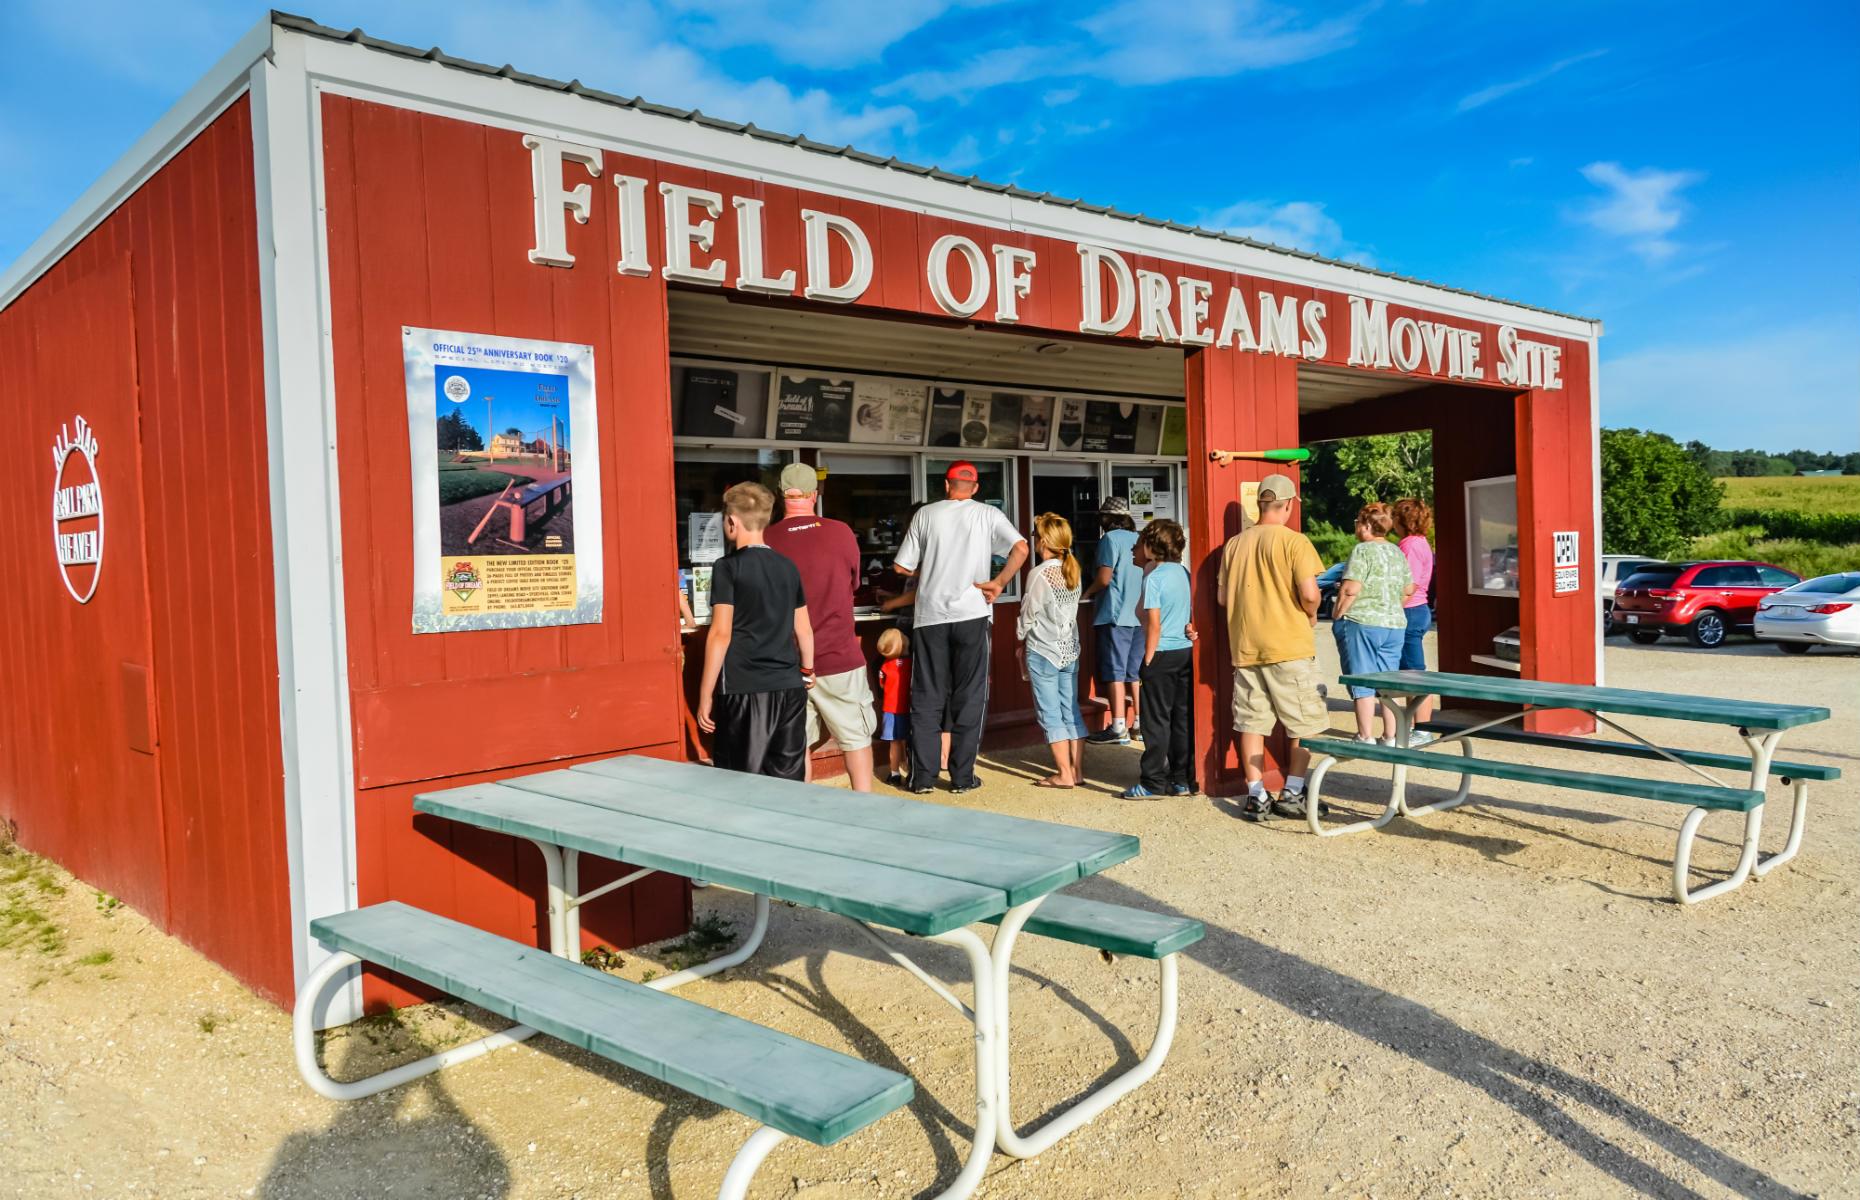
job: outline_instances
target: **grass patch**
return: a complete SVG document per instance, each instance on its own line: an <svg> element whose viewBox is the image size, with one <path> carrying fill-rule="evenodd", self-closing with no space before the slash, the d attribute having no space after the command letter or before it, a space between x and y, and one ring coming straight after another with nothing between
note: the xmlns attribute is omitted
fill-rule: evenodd
<svg viewBox="0 0 1860 1200"><path fill-rule="evenodd" d="M1836 544L1798 539L1776 539L1766 537L1763 527L1745 526L1725 530L1694 540L1691 557L1702 559L1752 559L1774 564L1808 577L1860 569L1860 543Z"/></svg>
<svg viewBox="0 0 1860 1200"><path fill-rule="evenodd" d="M674 970L683 970L712 958L734 943L734 923L714 913L707 913L698 916L694 921L691 930L682 938L664 947L663 956Z"/></svg>
<svg viewBox="0 0 1860 1200"><path fill-rule="evenodd" d="M496 471L479 468L449 469L439 473L439 504L443 506L484 495L500 493L511 481L521 484L530 483L534 477L514 472Z"/></svg>
<svg viewBox="0 0 1860 1200"><path fill-rule="evenodd" d="M1812 514L1837 514L1860 515L1860 476L1808 477L1732 477L1720 479L1725 489L1723 507L1727 509L1780 509Z"/></svg>
<svg viewBox="0 0 1860 1200"><path fill-rule="evenodd" d="M597 946L582 953L581 960L583 964L603 971L614 971L624 965L625 960L619 952L607 946Z"/></svg>
<svg viewBox="0 0 1860 1200"><path fill-rule="evenodd" d="M98 890L94 893L97 912L101 915L107 917L114 915L115 911L121 907L122 903L118 898Z"/></svg>
<svg viewBox="0 0 1860 1200"><path fill-rule="evenodd" d="M80 966L100 967L106 965L114 960L113 951L104 948L83 956L76 960Z"/></svg>

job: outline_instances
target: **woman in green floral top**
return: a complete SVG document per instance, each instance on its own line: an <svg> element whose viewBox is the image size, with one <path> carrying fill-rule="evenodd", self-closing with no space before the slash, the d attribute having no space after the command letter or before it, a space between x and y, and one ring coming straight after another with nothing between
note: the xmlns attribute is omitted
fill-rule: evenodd
<svg viewBox="0 0 1860 1200"><path fill-rule="evenodd" d="M1393 525L1393 513L1387 505L1376 503L1364 506L1357 515L1355 530L1358 542L1350 554L1333 615L1333 629L1344 674L1357 674L1396 670L1407 625L1402 603L1416 590L1406 556L1385 537ZM1355 710L1359 742L1374 741L1376 734L1376 702L1374 689L1349 687ZM1385 713L1385 740L1393 740L1393 716Z"/></svg>

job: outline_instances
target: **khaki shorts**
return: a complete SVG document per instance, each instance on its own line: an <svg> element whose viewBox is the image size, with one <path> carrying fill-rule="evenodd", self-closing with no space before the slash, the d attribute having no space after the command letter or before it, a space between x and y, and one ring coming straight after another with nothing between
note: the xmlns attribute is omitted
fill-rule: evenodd
<svg viewBox="0 0 1860 1200"><path fill-rule="evenodd" d="M866 669L860 668L834 675L817 677L808 693L807 720L807 741L811 748L822 741L820 730L823 724L842 751L860 750L870 747L877 725L875 708Z"/></svg>
<svg viewBox="0 0 1860 1200"><path fill-rule="evenodd" d="M1328 709L1318 690L1319 680L1316 662L1314 658L1291 660L1260 666L1234 667L1233 726L1240 733L1270 735L1281 722L1290 738L1312 737L1326 732L1330 725Z"/></svg>

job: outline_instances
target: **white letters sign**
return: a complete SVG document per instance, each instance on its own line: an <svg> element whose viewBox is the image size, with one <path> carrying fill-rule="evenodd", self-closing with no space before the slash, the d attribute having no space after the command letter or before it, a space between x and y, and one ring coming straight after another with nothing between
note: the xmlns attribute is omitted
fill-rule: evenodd
<svg viewBox="0 0 1860 1200"><path fill-rule="evenodd" d="M62 426L52 448L55 467L52 522L56 560L67 591L80 604L87 603L95 592L100 575L104 528L99 475L96 462L97 444L94 432L80 415L68 426Z"/></svg>
<svg viewBox="0 0 1860 1200"><path fill-rule="evenodd" d="M1553 532L1554 594L1566 594L1578 591L1580 586L1579 549L1579 533L1574 531Z"/></svg>

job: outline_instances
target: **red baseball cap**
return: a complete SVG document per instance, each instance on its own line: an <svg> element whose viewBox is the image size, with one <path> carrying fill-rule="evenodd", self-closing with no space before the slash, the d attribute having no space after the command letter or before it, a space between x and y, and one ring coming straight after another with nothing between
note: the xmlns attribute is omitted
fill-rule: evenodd
<svg viewBox="0 0 1860 1200"><path fill-rule="evenodd" d="M979 472L973 463L966 460L958 460L950 465L945 474L946 480L979 483Z"/></svg>

